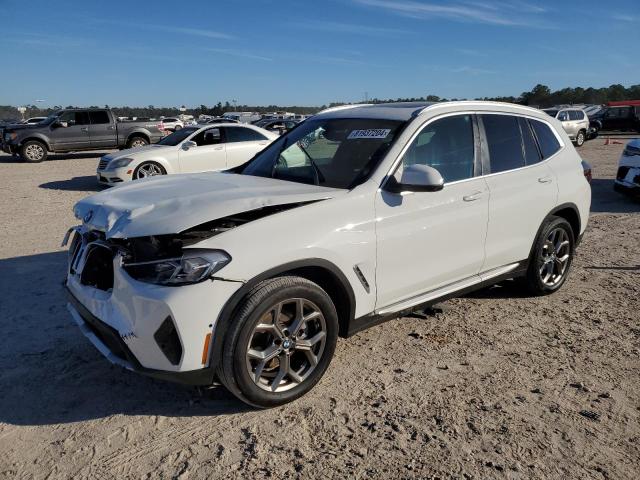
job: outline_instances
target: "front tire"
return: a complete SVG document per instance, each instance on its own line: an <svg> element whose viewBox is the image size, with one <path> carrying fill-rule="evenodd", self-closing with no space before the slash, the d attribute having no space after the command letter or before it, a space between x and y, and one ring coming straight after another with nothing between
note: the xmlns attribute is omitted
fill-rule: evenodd
<svg viewBox="0 0 640 480"><path fill-rule="evenodd" d="M46 160L47 156L47 148L43 143L38 141L32 140L24 143L20 150L20 155L22 159L26 162L33 163L38 163Z"/></svg>
<svg viewBox="0 0 640 480"><path fill-rule="evenodd" d="M576 136L576 138L575 143L577 147L580 147L584 145L586 139L586 135L585 131L581 130L581 132L580 130Z"/></svg>
<svg viewBox="0 0 640 480"><path fill-rule="evenodd" d="M246 403L259 408L275 407L294 400L310 391L324 374L333 356L338 336L338 318L334 304L326 292L315 283L301 277L287 276L267 280L259 284L245 298L225 336L219 370L220 380L233 394Z"/></svg>
<svg viewBox="0 0 640 480"><path fill-rule="evenodd" d="M156 162L147 161L140 164L134 171L133 176L133 180L137 180L150 177L164 175L167 173L163 166Z"/></svg>
<svg viewBox="0 0 640 480"><path fill-rule="evenodd" d="M560 289L567 279L574 256L575 244L575 236L571 225L562 217L550 216L543 224L532 250L526 275L523 280L526 288L530 293L537 296L550 294Z"/></svg>

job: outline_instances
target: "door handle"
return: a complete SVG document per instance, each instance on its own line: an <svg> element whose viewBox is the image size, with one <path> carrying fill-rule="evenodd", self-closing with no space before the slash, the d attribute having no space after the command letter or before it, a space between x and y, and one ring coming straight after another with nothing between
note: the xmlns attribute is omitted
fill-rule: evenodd
<svg viewBox="0 0 640 480"><path fill-rule="evenodd" d="M539 183L550 183L552 182L552 178L550 176L547 176L543 177L539 177L538 180Z"/></svg>
<svg viewBox="0 0 640 480"><path fill-rule="evenodd" d="M218 151L216 150L221 150L224 148L222 147L215 147L214 150Z"/></svg>
<svg viewBox="0 0 640 480"><path fill-rule="evenodd" d="M477 191L469 195L463 196L463 200L466 202L469 202L477 200L481 198L483 193L482 191Z"/></svg>
<svg viewBox="0 0 640 480"><path fill-rule="evenodd" d="M88 132L88 127L85 127L81 128L81 131L86 132Z"/></svg>
<svg viewBox="0 0 640 480"><path fill-rule="evenodd" d="M110 126L109 125L108 130L115 130L115 126Z"/></svg>

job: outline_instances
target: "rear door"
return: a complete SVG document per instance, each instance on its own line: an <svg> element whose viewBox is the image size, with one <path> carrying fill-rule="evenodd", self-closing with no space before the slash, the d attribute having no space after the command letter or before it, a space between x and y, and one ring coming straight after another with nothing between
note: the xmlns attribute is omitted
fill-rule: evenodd
<svg viewBox="0 0 640 480"><path fill-rule="evenodd" d="M482 270L485 271L513 264L527 259L539 227L546 216L555 207L557 200L557 187L554 174L543 159L549 158L560 149L560 141L545 122L507 114L481 114L480 120L483 148L483 169L490 193L488 227L485 251L486 257ZM536 135L544 142L545 148L539 148L536 139Z"/></svg>
<svg viewBox="0 0 640 480"><path fill-rule="evenodd" d="M112 123L109 113L105 110L88 111L90 123L90 132L91 148L114 148L117 144L117 131L114 123Z"/></svg>
<svg viewBox="0 0 640 480"><path fill-rule="evenodd" d="M224 127L226 143L226 154L227 168L232 168L241 165L254 156L258 152L265 148L269 144L269 140L265 136L250 128L239 126Z"/></svg>
<svg viewBox="0 0 640 480"><path fill-rule="evenodd" d="M52 137L56 151L66 151L81 150L91 148L90 135L89 129L90 125L88 111L66 111L59 117L58 121L66 123L67 127L57 126L53 126Z"/></svg>
<svg viewBox="0 0 640 480"><path fill-rule="evenodd" d="M181 144L183 145L179 150L179 163L181 172L197 172L221 170L225 169L227 164L226 155L226 148L224 136L224 132L219 127L211 127L196 134ZM187 149L183 144L187 141L192 141L198 145Z"/></svg>

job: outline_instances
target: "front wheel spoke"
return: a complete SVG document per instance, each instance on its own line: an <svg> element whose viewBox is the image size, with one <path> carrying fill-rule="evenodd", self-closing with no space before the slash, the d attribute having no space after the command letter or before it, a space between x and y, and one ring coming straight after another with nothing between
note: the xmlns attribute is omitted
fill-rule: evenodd
<svg viewBox="0 0 640 480"><path fill-rule="evenodd" d="M255 328L255 332L265 332L269 333L275 337L278 338L282 338L283 336L281 330L274 324L270 324L260 323L262 324L258 324Z"/></svg>
<svg viewBox="0 0 640 480"><path fill-rule="evenodd" d="M289 372L290 368L289 356L286 354L281 354L279 357L280 364L278 373L273 380L271 386L271 391L276 391L282 382Z"/></svg>
<svg viewBox="0 0 640 480"><path fill-rule="evenodd" d="M299 350L306 351L311 351L313 347L325 337L325 331L320 331L312 337L308 339L303 339L297 340L295 349Z"/></svg>
<svg viewBox="0 0 640 480"><path fill-rule="evenodd" d="M304 352L311 366L313 367L317 366L318 361L318 357L311 351L313 350L305 350Z"/></svg>
<svg viewBox="0 0 640 480"><path fill-rule="evenodd" d="M274 346L269 347L264 350L258 350L251 348L248 350L247 354L249 358L262 361L267 361L275 357L278 353L279 349L277 346L273 345Z"/></svg>
<svg viewBox="0 0 640 480"><path fill-rule="evenodd" d="M296 299L296 308L295 317L290 327L290 331L291 335L295 336L306 321L304 317L304 299Z"/></svg>
<svg viewBox="0 0 640 480"><path fill-rule="evenodd" d="M564 247L569 245L569 241L567 240L563 240L565 241L562 241L557 245L555 250L556 254L560 254L560 253Z"/></svg>
<svg viewBox="0 0 640 480"><path fill-rule="evenodd" d="M570 256L569 254L565 254L565 255L561 257L557 257L557 260L562 264L564 264L569 260Z"/></svg>

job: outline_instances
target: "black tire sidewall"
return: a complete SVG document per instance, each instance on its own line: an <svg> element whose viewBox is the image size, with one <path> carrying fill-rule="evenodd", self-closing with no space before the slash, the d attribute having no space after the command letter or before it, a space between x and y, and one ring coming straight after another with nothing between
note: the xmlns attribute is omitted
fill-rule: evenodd
<svg viewBox="0 0 640 480"><path fill-rule="evenodd" d="M257 296L260 302L248 311L240 308L240 317L235 320L226 335L223 357L223 369L227 382L233 382L229 389L236 394L240 393L243 401L260 408L268 408L278 406L296 399L310 391L322 377L329 365L333 356L337 342L338 334L338 319L335 307L329 296L319 286L305 279L299 279L303 282L284 286L260 298L261 290L256 291L245 301L245 305ZM255 325L264 314L275 304L290 298L305 298L316 304L323 313L327 328L327 336L324 350L318 365L308 378L301 384L287 391L281 392L268 392L261 389L251 379L246 368L246 348ZM295 277L288 277L292 279L295 283Z"/></svg>
<svg viewBox="0 0 640 480"><path fill-rule="evenodd" d="M544 295L552 293L560 289L566 281L569 275L574 257L575 251L575 235L571 226L568 221L561 217L551 216L545 222L541 228L532 251L529 261L529 265L527 273L527 285L531 293L538 295ZM540 278L539 271L541 263L542 248L547 237L551 231L557 227L561 227L567 232L570 244L570 257L564 275L559 283L551 287L544 284Z"/></svg>
<svg viewBox="0 0 640 480"><path fill-rule="evenodd" d="M45 145L41 142L33 140L24 143L20 150L20 156L25 162L32 163L39 163L47 159L47 149ZM29 159L26 153L26 148L31 145L39 145L43 150L43 155L40 159L36 160Z"/></svg>

